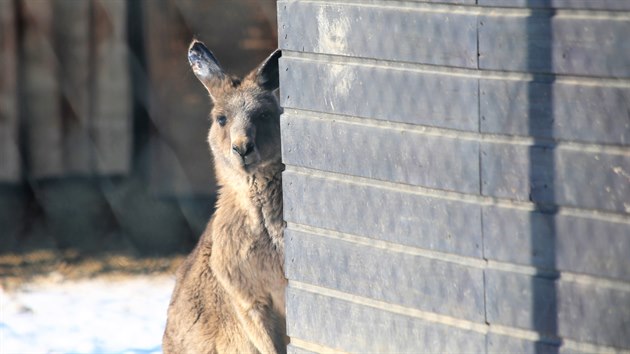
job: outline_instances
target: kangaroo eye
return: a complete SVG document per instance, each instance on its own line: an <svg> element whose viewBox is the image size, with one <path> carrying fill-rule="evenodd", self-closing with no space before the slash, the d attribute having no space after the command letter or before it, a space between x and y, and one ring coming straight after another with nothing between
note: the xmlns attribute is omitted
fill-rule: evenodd
<svg viewBox="0 0 630 354"><path fill-rule="evenodd" d="M226 116L222 115L221 115L217 117L216 120L219 124L221 126L225 126L227 120Z"/></svg>

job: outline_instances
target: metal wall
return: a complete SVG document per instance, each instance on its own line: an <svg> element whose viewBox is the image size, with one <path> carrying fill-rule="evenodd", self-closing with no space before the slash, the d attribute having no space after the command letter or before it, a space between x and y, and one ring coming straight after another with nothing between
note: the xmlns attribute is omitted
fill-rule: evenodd
<svg viewBox="0 0 630 354"><path fill-rule="evenodd" d="M283 181L286 223L287 322L291 353L337 351L354 352L571 352L630 350L630 101L630 3L626 1L554 0L315 1L285 0L278 3L279 44L282 49L281 83L283 158L287 166Z"/></svg>

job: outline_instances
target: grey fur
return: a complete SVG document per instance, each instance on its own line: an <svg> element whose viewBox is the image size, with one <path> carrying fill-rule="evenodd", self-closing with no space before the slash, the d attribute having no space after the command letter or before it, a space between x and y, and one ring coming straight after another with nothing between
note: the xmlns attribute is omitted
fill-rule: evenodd
<svg viewBox="0 0 630 354"><path fill-rule="evenodd" d="M277 86L277 79L269 76L277 74L279 52L274 52L267 60L241 81L225 74L212 54L201 42L192 41L189 51L189 60L196 75L207 89L214 104L211 116L213 121L208 138L214 157L216 174L220 187L216 210L198 244L177 272L177 280L168 311L168 318L163 340L163 353L286 353L284 293L287 282L283 272L284 254L281 174L284 169L280 156L280 108L273 93ZM244 157L237 152L253 146ZM225 125L220 124L225 117Z"/></svg>

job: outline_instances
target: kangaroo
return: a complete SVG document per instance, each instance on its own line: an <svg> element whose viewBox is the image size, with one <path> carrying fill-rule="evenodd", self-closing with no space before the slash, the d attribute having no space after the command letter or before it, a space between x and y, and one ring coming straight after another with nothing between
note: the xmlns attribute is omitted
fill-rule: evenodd
<svg viewBox="0 0 630 354"><path fill-rule="evenodd" d="M285 334L285 290L287 282L283 272L284 258L282 190L281 174L284 169L281 159L280 138L280 108L274 92L279 86L278 63L281 53L278 49L242 80L225 73L214 56L201 41L193 40L188 51L188 59L194 73L207 90L213 105L208 140L214 159L214 165L219 186L216 210L197 245L178 270L176 283L168 310L168 317L163 339L163 353L286 353L287 338Z"/></svg>

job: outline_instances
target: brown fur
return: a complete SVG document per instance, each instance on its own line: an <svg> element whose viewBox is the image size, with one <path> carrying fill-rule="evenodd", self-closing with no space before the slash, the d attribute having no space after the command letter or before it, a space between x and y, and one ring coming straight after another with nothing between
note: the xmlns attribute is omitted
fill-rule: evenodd
<svg viewBox="0 0 630 354"><path fill-rule="evenodd" d="M275 52L258 68L241 81L225 74L212 54L201 42L193 41L189 50L189 60L196 75L207 89L214 104L211 114L212 123L208 138L214 157L216 174L221 187L215 213L196 247L178 271L176 284L168 311L167 325L163 339L163 353L286 353L284 296L286 281L283 272L284 255L281 174L284 168L280 156L279 106L273 92L278 86L277 60L281 53ZM220 124L222 117L226 118L224 127Z"/></svg>

